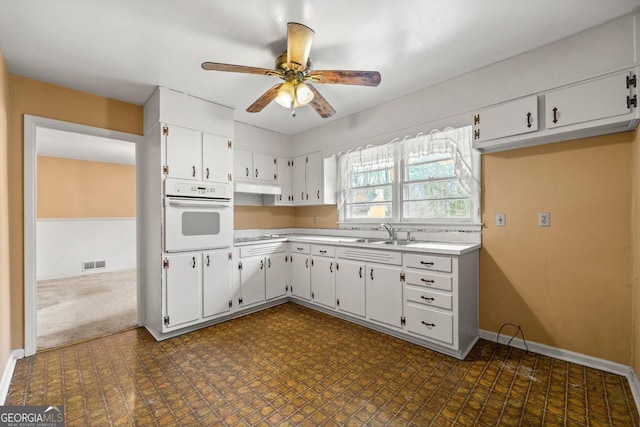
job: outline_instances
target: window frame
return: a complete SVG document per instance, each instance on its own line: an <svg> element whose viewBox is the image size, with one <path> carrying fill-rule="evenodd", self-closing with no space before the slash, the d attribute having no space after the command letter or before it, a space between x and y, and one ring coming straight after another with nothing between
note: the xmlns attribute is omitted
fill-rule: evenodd
<svg viewBox="0 0 640 427"><path fill-rule="evenodd" d="M442 179L407 181L405 175L407 171L407 161L404 157L404 144L413 141L416 137L400 140L396 139L384 145L395 145L392 149L392 160L393 180L391 184L391 218L347 218L346 215L351 204L347 202L349 198L349 191L357 188L345 188L344 181L345 177L339 174L338 185L339 201L338 205L339 227L347 228L387 222L399 227L406 226L413 228L424 225L439 227L452 225L462 228L481 225L480 203L481 197L481 189L479 185L481 174L480 153L472 148L470 163L469 167L474 179L478 184L477 195L471 194L458 200L469 200L469 218L405 218L405 202L411 200L405 198L404 190L406 185L414 183L441 181L456 179L461 183L460 178L456 174L452 177ZM362 150L379 148L382 146L368 146ZM353 152L348 152L341 155L348 156ZM433 200L448 200L446 198ZM448 156L450 160L454 156ZM343 167L339 168L343 173ZM348 158L343 160L348 162Z"/></svg>

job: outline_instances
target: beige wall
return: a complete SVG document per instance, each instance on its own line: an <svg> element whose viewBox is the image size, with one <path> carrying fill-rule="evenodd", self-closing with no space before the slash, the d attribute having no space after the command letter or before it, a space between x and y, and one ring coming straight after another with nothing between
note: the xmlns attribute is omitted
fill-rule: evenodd
<svg viewBox="0 0 640 427"><path fill-rule="evenodd" d="M24 348L24 306L23 295L24 291L23 264L23 115L27 114L135 134L143 135L143 107L130 104L14 75L9 75L8 155L9 193L9 203L10 207L9 220L10 265L11 343L12 348Z"/></svg>
<svg viewBox="0 0 640 427"><path fill-rule="evenodd" d="M12 349L10 289L10 276L9 237L9 206L7 159L8 143L7 120L9 103L8 96L8 76L3 55L0 50L0 372L4 370Z"/></svg>
<svg viewBox="0 0 640 427"><path fill-rule="evenodd" d="M135 166L73 159L38 156L37 161L37 218L96 218L119 217L135 217L136 212L135 199Z"/></svg>
<svg viewBox="0 0 640 427"><path fill-rule="evenodd" d="M295 212L293 207L272 207L250 206L234 206L234 228L237 230L260 229L281 228L289 228L294 226L294 216Z"/></svg>
<svg viewBox="0 0 640 427"><path fill-rule="evenodd" d="M503 323L508 322L521 325L528 340L628 365L632 364L632 257L631 224L632 157L635 134L629 133L552 144L483 156L483 246L480 259L480 328L497 332ZM551 228L537 226L537 214L543 211L551 213ZM495 227L495 213L506 213L506 228Z"/></svg>
<svg viewBox="0 0 640 427"><path fill-rule="evenodd" d="M338 219L337 206L333 205L328 206L306 207L297 207L295 213L295 227L306 228L338 228Z"/></svg>

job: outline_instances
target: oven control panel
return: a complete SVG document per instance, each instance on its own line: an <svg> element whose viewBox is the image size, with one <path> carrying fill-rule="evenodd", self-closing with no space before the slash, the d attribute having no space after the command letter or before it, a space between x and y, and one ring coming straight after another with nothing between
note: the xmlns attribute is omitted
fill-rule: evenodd
<svg viewBox="0 0 640 427"><path fill-rule="evenodd" d="M230 189L230 185L226 184L214 184L195 181L179 180L168 178L165 181L165 196L172 196L218 198L231 198Z"/></svg>

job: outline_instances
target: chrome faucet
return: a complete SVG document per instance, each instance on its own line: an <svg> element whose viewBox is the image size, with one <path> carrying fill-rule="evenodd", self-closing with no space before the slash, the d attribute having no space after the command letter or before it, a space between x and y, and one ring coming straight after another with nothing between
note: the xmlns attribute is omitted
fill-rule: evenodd
<svg viewBox="0 0 640 427"><path fill-rule="evenodd" d="M390 223L383 223L379 225L383 228L388 232L389 236L389 240L395 240L395 231L393 227Z"/></svg>

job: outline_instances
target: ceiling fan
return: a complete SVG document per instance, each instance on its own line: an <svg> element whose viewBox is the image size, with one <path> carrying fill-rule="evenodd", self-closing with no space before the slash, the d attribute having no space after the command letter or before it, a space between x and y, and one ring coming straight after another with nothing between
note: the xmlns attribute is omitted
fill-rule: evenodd
<svg viewBox="0 0 640 427"><path fill-rule="evenodd" d="M270 69L221 63L209 62L202 63L202 69L207 70L253 74L259 74L277 77L285 81L273 86L255 101L246 111L253 113L259 112L275 99L279 104L287 108L293 108L309 104L323 118L331 117L335 112L333 108L321 94L309 82L325 84L338 84L368 86L378 86L381 80L381 74L375 71L333 70L313 70L309 56L314 30L302 24L290 21L287 25L287 49L275 60L275 69Z"/></svg>

